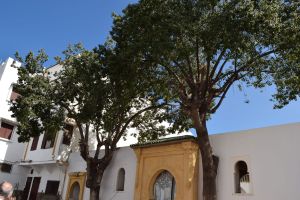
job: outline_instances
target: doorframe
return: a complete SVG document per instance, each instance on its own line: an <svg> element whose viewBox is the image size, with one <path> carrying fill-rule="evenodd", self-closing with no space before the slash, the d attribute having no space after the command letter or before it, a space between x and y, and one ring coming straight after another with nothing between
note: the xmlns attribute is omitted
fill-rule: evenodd
<svg viewBox="0 0 300 200"><path fill-rule="evenodd" d="M39 188L41 183L41 178L43 177L39 176L27 176L26 182L27 182L27 179L30 178L31 178L31 180L27 196L26 200L31 200L29 199L31 194L32 190L33 183L35 178L40 178L39 187L38 185L37 194L38 195Z"/></svg>
<svg viewBox="0 0 300 200"><path fill-rule="evenodd" d="M23 199L27 200L28 200L28 199L30 195L32 185L33 181L33 178L35 178L31 176L27 176L24 189L23 190L23 191L22 198L20 199L25 200ZM23 196L25 194L24 191L27 185L29 177L30 178L31 178L29 185L28 190L26 197L25 199L25 196Z"/></svg>
<svg viewBox="0 0 300 200"><path fill-rule="evenodd" d="M85 186L86 172L73 172L68 174L69 178L67 190L66 195L66 200L68 200L69 199L72 186L75 182L79 182L78 183L80 187L79 196L79 200L83 200L83 195Z"/></svg>

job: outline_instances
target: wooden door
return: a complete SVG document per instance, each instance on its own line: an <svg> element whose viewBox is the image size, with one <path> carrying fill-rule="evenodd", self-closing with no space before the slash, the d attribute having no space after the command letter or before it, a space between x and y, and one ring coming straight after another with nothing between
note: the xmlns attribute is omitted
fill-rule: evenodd
<svg viewBox="0 0 300 200"><path fill-rule="evenodd" d="M30 200L36 200L37 198L38 191L41 178L42 177L34 177L33 182L31 188L29 199Z"/></svg>
<svg viewBox="0 0 300 200"><path fill-rule="evenodd" d="M27 200L28 198L29 192L31 185L32 181L32 177L27 177L26 184L22 194L22 200Z"/></svg>

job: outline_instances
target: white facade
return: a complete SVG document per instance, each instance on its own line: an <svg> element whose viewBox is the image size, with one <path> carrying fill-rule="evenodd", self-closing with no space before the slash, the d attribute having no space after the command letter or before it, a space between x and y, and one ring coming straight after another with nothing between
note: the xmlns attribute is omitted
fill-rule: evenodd
<svg viewBox="0 0 300 200"><path fill-rule="evenodd" d="M281 200L285 199L292 200L298 200L300 196L300 157L297 152L300 152L300 123L294 124L290 124L237 132L212 135L210 137L215 154L219 156L220 160L217 181L217 192L219 200L260 200L264 199ZM112 199L117 200L132 200L134 196L135 174L136 164L136 157L133 151L130 147L123 147L118 150L115 155L103 178L101 189L101 196L103 200L108 200ZM235 193L235 185L234 178L235 164L239 161L244 161L247 163L250 180L250 193L247 194ZM78 153L73 153L70 158L68 172L85 171L86 165ZM116 192L116 181L119 168L124 168L126 172L125 183L125 190L122 192ZM201 199L201 169L199 177L200 182L199 191L199 200ZM84 199L88 199L89 194L89 190L85 188ZM65 190L62 196L65 196Z"/></svg>
<svg viewBox="0 0 300 200"><path fill-rule="evenodd" d="M110 164L107 168L104 174L101 186L100 197L104 200L130 200L134 198L135 179L136 167L136 157L134 151L129 147L122 147L116 151ZM67 173L76 172L82 172L86 170L86 165L84 161L81 157L78 152L76 153L72 153L69 160L69 165ZM125 172L125 178L124 191L117 191L116 189L117 181L117 177L118 173L121 168L124 168ZM89 189L85 187L83 199L89 199ZM66 195L67 187L64 188L63 197L67 196ZM68 183L68 179L67 177L66 183Z"/></svg>
<svg viewBox="0 0 300 200"><path fill-rule="evenodd" d="M285 199L290 200L298 200L300 196L300 156L298 156L300 149L299 140L300 142L300 123L277 126L223 134L211 136L212 145L215 153L220 157L220 161L218 179L218 196L220 200L265 200L263 199L281 200ZM234 164L240 160L246 161L250 175L251 189L250 194L234 194Z"/></svg>
<svg viewBox="0 0 300 200"><path fill-rule="evenodd" d="M20 162L24 153L24 144L17 143L18 136L16 133L16 127L17 123L15 119L11 117L11 113L9 110L9 105L12 89L13 84L16 83L18 78L17 73L17 69L20 65L20 63L12 63L15 61L9 57L6 61L0 64L0 92L1 90L0 97L0 128L2 123L5 123L10 125L15 126L11 135L9 139L2 138L0 137L0 165L6 164L11 165L11 172L4 172L0 169L0 180L6 180L12 182L16 187L20 188L24 187L24 173L26 173L27 169L18 165Z"/></svg>
<svg viewBox="0 0 300 200"><path fill-rule="evenodd" d="M298 156L300 149L300 123L290 124L222 134L211 135L210 137L214 152L220 158L219 169L217 179L217 188L218 200L298 200L300 196L300 156ZM25 187L26 179L32 177L40 177L37 193L45 193L48 181L59 181L58 193L65 199L69 180L68 174L73 173L86 171L86 165L78 151L78 130L74 131L70 146L63 144L63 131L57 133L52 147L46 148L42 148L44 135L42 134L39 138L35 149L31 149L33 140L25 144L21 144L17 142L17 136L15 129L10 139L6 139L0 138L0 163L6 163L14 165L10 173L4 173L0 171L0 182L4 180L10 181L20 189ZM134 200L136 170L138 165L136 156L134 152L128 145L136 142L136 139L132 138L128 140L119 142L121 147L116 151L110 164L104 174L102 182L100 195L103 200ZM18 125L15 119L11 118L9 110L9 99L12 88L12 84L17 81L17 68L11 67L13 60L9 59L0 65L0 121L14 125ZM120 169L124 169L125 173L125 178L124 191L117 191L117 180ZM202 170L199 168L199 200L201 200L201 177ZM89 189L84 188L83 199L89 199ZM247 166L238 170L237 167L240 162ZM53 72L60 69L53 67L48 70ZM33 187L31 183L30 188Z"/></svg>

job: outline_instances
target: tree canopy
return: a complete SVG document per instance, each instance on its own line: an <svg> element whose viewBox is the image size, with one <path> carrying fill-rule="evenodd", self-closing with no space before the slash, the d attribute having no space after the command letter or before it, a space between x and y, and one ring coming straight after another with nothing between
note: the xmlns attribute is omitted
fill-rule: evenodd
<svg viewBox="0 0 300 200"><path fill-rule="evenodd" d="M167 1L151 0L149 1L141 1L137 4L130 5L124 11L124 15L115 17L115 25L112 32L112 36L120 48L127 48L129 54L135 54L140 60L145 70L149 69L156 74L167 74L167 80L168 90L163 92L180 100L184 106L190 106L188 100L189 93L196 97L195 93L201 93L198 104L207 105L214 104L207 111L212 114L218 109L232 84L239 80L243 81L248 85L253 85L257 87L261 87L272 84L272 73L277 72L279 66L294 66L287 62L291 55L297 55L299 33L299 15L298 4L293 1L283 1L279 0L273 1ZM193 91L196 85L200 86L200 91ZM178 87L183 93L178 96Z"/></svg>
<svg viewBox="0 0 300 200"><path fill-rule="evenodd" d="M20 141L27 141L32 137L45 133L55 135L64 125L66 118L73 119L80 134L80 154L87 164L87 179L86 186L91 189L91 199L99 199L100 185L104 171L109 163L120 139L125 138L129 134L139 136L141 140L155 139L175 129L171 126L166 129L162 122L166 119L163 114L165 102L160 102L156 94L147 89L148 82L143 81L142 74L128 65L129 61L108 44L99 46L92 51L84 49L80 44L70 46L64 53L64 58L57 58L58 65L54 65L55 71L51 68L45 68L44 64L47 59L46 54L41 50L37 56L30 52L24 60L17 55L18 60L24 65L18 71L19 79L15 87L21 96L12 103L11 110L19 123L18 132ZM91 140L97 141L95 150L90 146ZM104 153L99 153L102 147ZM129 132L131 128L137 130Z"/></svg>
<svg viewBox="0 0 300 200"><path fill-rule="evenodd" d="M248 86L262 87L276 83L279 92L275 97L281 105L287 104L287 100L296 98L299 89L289 90L296 87L300 80L291 78L299 75L299 63L298 56L300 51L299 38L300 28L299 5L298 1L282 0L141 0L137 3L129 5L121 15L114 15L114 23L111 33L111 40L109 44L100 46L89 52L77 45L69 48L65 51L65 58L58 61L64 68L55 75L47 73L43 65L48 57L42 51L35 57L31 52L24 60L20 59L24 66L19 71L20 78L16 87L22 96L13 103L12 110L20 123L19 134L22 141L43 132L60 130L66 116L75 120L81 135L81 155L86 160L88 173L87 186L91 188L98 188L102 179L92 178L97 174L101 174L109 162L118 141L130 127L138 129L140 136L152 139L168 131L183 130L187 128L195 128L202 159L203 173L203 196L205 200L216 200L216 179L218 163L210 144L206 123L209 116L218 110L231 87L236 86L240 88L242 83ZM88 134L95 133L98 146L94 155L90 154L88 146ZM166 120L172 125L165 129L158 124ZM105 155L99 159L98 155L101 146L105 147ZM97 191L90 196L97 196Z"/></svg>
<svg viewBox="0 0 300 200"><path fill-rule="evenodd" d="M247 86L262 87L273 84L276 80L279 84L281 72L297 70L299 66L295 59L299 53L299 32L300 28L299 13L299 5L298 1L280 0L215 0L211 1L203 0L141 0L137 3L130 5L124 10L122 15L114 16L114 26L111 34L117 48L127 53L127 57L135 57L133 64L143 69L145 74L151 75L151 81L156 85L153 90L160 95L162 101L166 101L178 106L171 110L183 114L192 121L192 127L196 129L197 137L202 156L203 172L203 196L205 200L216 199L215 178L216 178L218 162L213 155L213 151L210 144L206 123L208 116L216 112L221 105L229 90L234 86L242 88L242 84Z"/></svg>

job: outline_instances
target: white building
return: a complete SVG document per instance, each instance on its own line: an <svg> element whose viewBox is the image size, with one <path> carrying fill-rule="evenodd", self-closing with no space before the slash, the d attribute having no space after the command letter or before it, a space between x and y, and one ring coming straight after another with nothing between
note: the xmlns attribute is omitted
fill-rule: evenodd
<svg viewBox="0 0 300 200"><path fill-rule="evenodd" d="M6 180L12 182L16 187L20 188L24 187L24 173L26 173L26 168L21 167L18 165L20 162L24 153L24 144L17 143L18 137L16 133L16 128L17 122L11 117L11 113L9 110L9 104L10 100L15 98L16 94L13 90L13 84L18 80L17 71L17 67L20 66L20 63L15 63L13 68L12 65L14 60L10 58L4 62L0 64L0 121L0 180Z"/></svg>
<svg viewBox="0 0 300 200"><path fill-rule="evenodd" d="M215 153L220 159L219 169L217 179L217 186L218 200L298 200L300 196L300 157L298 153L300 149L300 123L289 124L230 133L211 135L210 139ZM18 185L19 189L24 189L24 199L34 200L39 199L54 199L54 194L60 194L62 199L89 199L89 189L84 187L86 166L78 151L77 140L77 131L72 129L72 121L67 122L66 131L59 131L54 138L42 135L25 144L17 143L16 127L17 123L8 111L10 99L13 93L13 84L17 79L17 69L11 66L13 60L9 59L0 65L0 120L1 124L0 135L0 181L6 180ZM112 160L104 175L100 191L101 200L148 200L153 199L166 200L201 200L202 176L200 153L193 137L189 136L179 136L158 141L130 146L122 143L122 147L116 151Z"/></svg>

